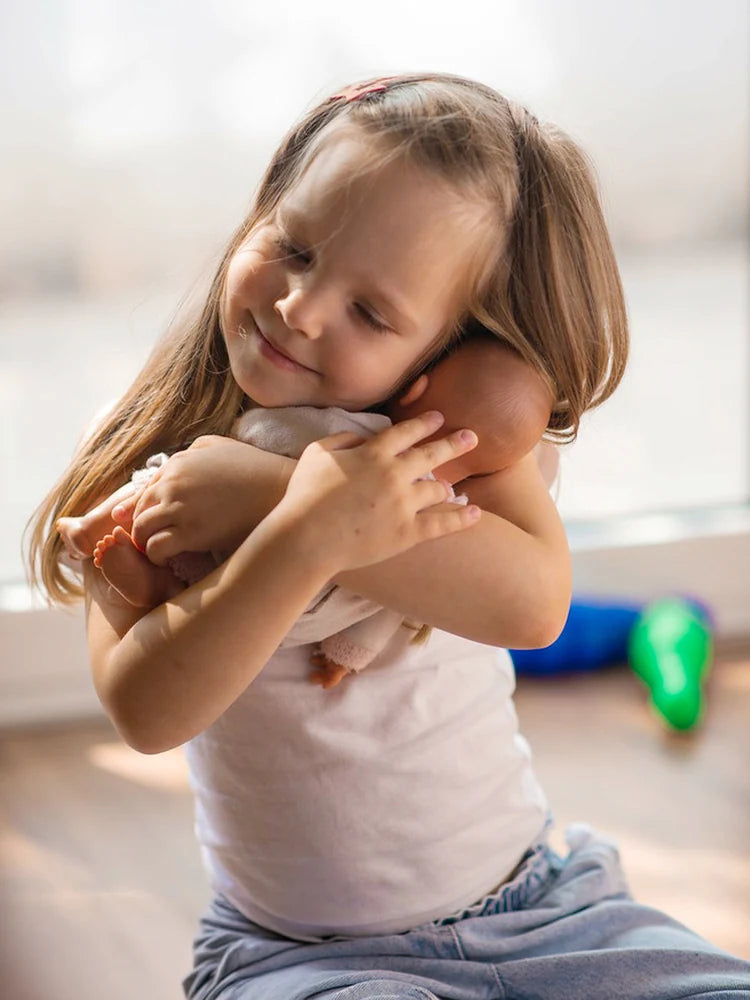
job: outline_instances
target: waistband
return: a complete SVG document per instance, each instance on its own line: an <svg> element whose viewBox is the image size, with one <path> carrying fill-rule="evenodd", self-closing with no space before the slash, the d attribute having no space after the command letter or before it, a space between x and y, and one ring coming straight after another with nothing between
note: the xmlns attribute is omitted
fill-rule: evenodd
<svg viewBox="0 0 750 1000"><path fill-rule="evenodd" d="M547 884L563 867L563 861L559 856L548 844L548 833L553 823L552 817L548 816L544 829L536 840L525 853L511 875L495 890L489 893L473 904L445 917L437 919L424 926L443 926L455 923L470 917L483 916L521 909L532 904L545 891Z"/></svg>

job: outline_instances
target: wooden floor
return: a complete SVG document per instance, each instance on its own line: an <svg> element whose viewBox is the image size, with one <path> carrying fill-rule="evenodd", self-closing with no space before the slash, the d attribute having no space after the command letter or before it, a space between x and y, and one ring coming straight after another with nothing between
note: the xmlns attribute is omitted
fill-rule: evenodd
<svg viewBox="0 0 750 1000"><path fill-rule="evenodd" d="M179 979L189 968L191 939L208 894L192 834L191 802L181 752L144 758L120 744L106 723L0 734L0 981L3 995L16 1000L173 1000L182 997ZM726 949L750 959L750 652L746 648L720 654L709 685L710 709L702 730L688 739L668 738L648 711L642 689L625 667L590 675L544 681L521 679L517 702L522 728L535 751L536 768L549 794L559 824L552 841L561 849L563 825L581 819L618 838L633 890L640 900L665 910Z"/></svg>

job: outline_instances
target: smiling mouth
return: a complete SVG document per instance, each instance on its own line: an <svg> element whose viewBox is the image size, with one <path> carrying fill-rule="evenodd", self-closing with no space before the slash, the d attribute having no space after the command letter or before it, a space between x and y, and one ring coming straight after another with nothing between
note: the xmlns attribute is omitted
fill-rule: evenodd
<svg viewBox="0 0 750 1000"><path fill-rule="evenodd" d="M257 336L261 353L280 368L290 370L308 372L318 374L315 370L304 365L292 358L281 350L262 333L254 320L250 320L250 330L240 324L239 329L240 336L247 340L253 333Z"/></svg>

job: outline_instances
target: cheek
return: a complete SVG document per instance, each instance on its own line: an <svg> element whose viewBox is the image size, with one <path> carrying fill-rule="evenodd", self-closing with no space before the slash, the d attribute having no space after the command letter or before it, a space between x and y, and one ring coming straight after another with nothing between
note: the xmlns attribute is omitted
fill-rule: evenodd
<svg viewBox="0 0 750 1000"><path fill-rule="evenodd" d="M230 299L236 295L249 296L255 296L262 293L263 285L268 285L272 279L273 267L267 263L262 254L254 248L247 248L237 252L231 260L227 270L225 285L225 296Z"/></svg>
<svg viewBox="0 0 750 1000"><path fill-rule="evenodd" d="M351 408L359 409L382 402L389 398L412 360L411 354L399 349L401 345L389 344L384 340L381 344L376 341L367 343L360 340L351 339L349 350L338 350L326 367L328 386L337 397L347 402Z"/></svg>

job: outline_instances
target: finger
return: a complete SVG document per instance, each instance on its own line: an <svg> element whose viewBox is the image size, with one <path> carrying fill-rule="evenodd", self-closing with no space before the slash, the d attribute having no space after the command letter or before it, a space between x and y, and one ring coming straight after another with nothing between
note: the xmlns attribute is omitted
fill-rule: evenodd
<svg viewBox="0 0 750 1000"><path fill-rule="evenodd" d="M140 492L140 488L130 481L129 481L115 491L105 502L107 504L119 504L129 498L134 494Z"/></svg>
<svg viewBox="0 0 750 1000"><path fill-rule="evenodd" d="M167 463L154 470L148 470L152 472L147 481L141 484L135 497L135 506L133 514L135 520L143 510L160 502L153 488L160 480L164 471L167 467Z"/></svg>
<svg viewBox="0 0 750 1000"><path fill-rule="evenodd" d="M119 503L113 509L111 513L112 518L117 524L122 526L129 531L133 523L136 506L143 491L140 490Z"/></svg>
<svg viewBox="0 0 750 1000"><path fill-rule="evenodd" d="M132 518L133 522L139 519L149 508L157 505L159 500L145 487L138 496L134 498L135 502L133 507Z"/></svg>
<svg viewBox="0 0 750 1000"><path fill-rule="evenodd" d="M416 521L421 541L430 540L463 530L476 524L481 518L482 510L475 505L461 506L452 505L456 509L450 510L440 509L436 510L426 509L417 514Z"/></svg>
<svg viewBox="0 0 750 1000"><path fill-rule="evenodd" d="M167 505L160 504L145 510L141 513L136 512L132 525L131 534L137 547L144 551L150 539L158 532L175 526L175 511Z"/></svg>
<svg viewBox="0 0 750 1000"><path fill-rule="evenodd" d="M414 498L419 510L423 510L437 504L443 503L450 497L451 489L449 484L445 480L425 479L420 479L413 484Z"/></svg>
<svg viewBox="0 0 750 1000"><path fill-rule="evenodd" d="M472 430L464 428L444 437L421 444L415 444L402 458L416 478L475 448L479 442L477 436Z"/></svg>
<svg viewBox="0 0 750 1000"><path fill-rule="evenodd" d="M170 558L182 551L177 542L175 534L169 529L165 529L156 533L149 538L145 546L145 554L152 563L158 566L165 566Z"/></svg>
<svg viewBox="0 0 750 1000"><path fill-rule="evenodd" d="M320 439L316 444L328 451L341 450L357 446L367 440L362 435L349 431L343 431Z"/></svg>
<svg viewBox="0 0 750 1000"><path fill-rule="evenodd" d="M398 423L382 431L373 438L371 444L373 448L380 449L391 455L399 455L436 431L444 424L444 416L437 411L428 411L415 417Z"/></svg>

